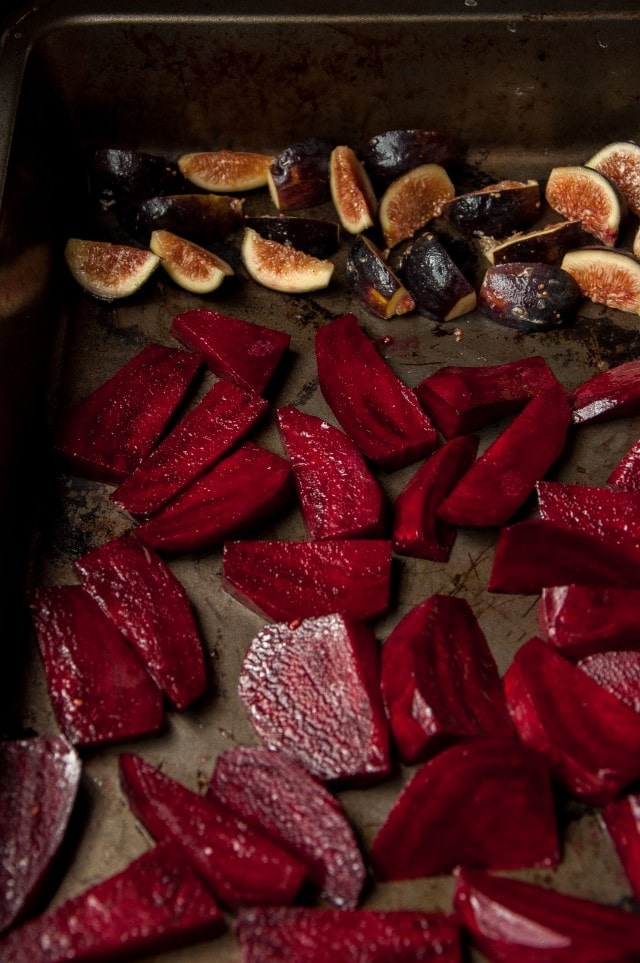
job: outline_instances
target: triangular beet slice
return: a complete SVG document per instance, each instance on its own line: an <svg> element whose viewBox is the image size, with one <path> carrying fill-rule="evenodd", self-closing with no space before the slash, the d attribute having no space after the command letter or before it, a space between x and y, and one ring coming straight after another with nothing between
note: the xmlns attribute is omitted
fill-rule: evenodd
<svg viewBox="0 0 640 963"><path fill-rule="evenodd" d="M273 621L287 620L339 613L357 620L370 620L384 613L389 603L391 558L391 542L383 540L346 539L327 539L313 542L243 541L225 543L223 555L223 586L230 594L257 613Z"/></svg>
<svg viewBox="0 0 640 963"><path fill-rule="evenodd" d="M281 752L261 748L244 746L228 750L218 757L207 793L208 797L217 800L307 865L309 877L319 889L322 897L341 907L353 908L357 905L365 877L365 868L359 848L342 806L328 790L302 766Z"/></svg>
<svg viewBox="0 0 640 963"><path fill-rule="evenodd" d="M236 450L222 459L209 470L190 484L184 491L136 528L135 535L147 544L168 553L200 550L219 546L228 538L237 536L281 512L289 501L293 490L290 465L284 458L250 442L246 442Z"/></svg>
<svg viewBox="0 0 640 963"><path fill-rule="evenodd" d="M198 357L188 352L149 343L113 376L74 406L65 418L57 434L56 446L74 470L86 477L112 483L123 481L147 456L161 435L172 415L184 397L201 363Z"/></svg>
<svg viewBox="0 0 640 963"><path fill-rule="evenodd" d="M570 392L567 397L572 410L572 419L575 424L598 422L634 415L640 411L640 359L635 359L615 366L606 371L597 374L581 384Z"/></svg>
<svg viewBox="0 0 640 963"><path fill-rule="evenodd" d="M604 805L640 775L640 715L613 695L540 639L532 638L520 648L505 675L504 682L508 706L521 739L526 744L546 754L555 777L562 783L568 793L594 805Z"/></svg>
<svg viewBox="0 0 640 963"><path fill-rule="evenodd" d="M187 596L179 581L156 552L129 535L124 535L92 550L76 561L74 566L85 588L140 655L150 675L178 709L183 709L205 692L207 681L201 640Z"/></svg>
<svg viewBox="0 0 640 963"><path fill-rule="evenodd" d="M45 960L49 963L65 963L69 961L130 959L141 954L163 951L218 935L225 926L223 913L189 864L175 847L166 844L155 847L133 861L122 871L28 922L0 941L0 958L15 963L32 963Z"/></svg>
<svg viewBox="0 0 640 963"><path fill-rule="evenodd" d="M515 733L506 705L502 684L495 661L471 608L463 598L435 595L413 608L397 625L382 648L382 689L393 735L401 757L405 763L412 763L431 755L444 746L465 736L490 735L508 738Z"/></svg>
<svg viewBox="0 0 640 963"><path fill-rule="evenodd" d="M244 963L282 963L289 960L299 963L334 963L338 961L364 963L461 963L460 933L456 922L450 915L406 910L345 910L278 907L274 908L242 910L238 917L237 934L241 945Z"/></svg>
<svg viewBox="0 0 640 963"><path fill-rule="evenodd" d="M610 543L623 545L630 543L640 544L640 493L613 490L601 487L541 481L537 483L538 504L541 518L561 526L593 534Z"/></svg>
<svg viewBox="0 0 640 963"><path fill-rule="evenodd" d="M607 480L608 484L620 489L640 493L640 440L638 440L616 465Z"/></svg>
<svg viewBox="0 0 640 963"><path fill-rule="evenodd" d="M250 720L268 748L280 750L299 762L320 779L363 783L377 781L390 772L387 722L380 689L379 658L376 640L368 627L334 614L290 624L283 623L265 626L251 642L240 671L239 694Z"/></svg>
<svg viewBox="0 0 640 963"><path fill-rule="evenodd" d="M610 651L594 653L583 657L577 662L577 666L591 678L608 691L637 712L640 712L640 651L627 650L625 651Z"/></svg>
<svg viewBox="0 0 640 963"><path fill-rule="evenodd" d="M640 632L638 626L638 614L640 610L640 589L625 589L594 585L563 585L544 588L538 607L538 620L542 637L570 658L579 658L594 652L617 648L640 648Z"/></svg>
<svg viewBox="0 0 640 963"><path fill-rule="evenodd" d="M141 465L112 494L111 499L134 516L146 516L154 513L224 455L231 447L243 437L264 414L268 406L266 401L256 394L247 392L231 383L219 381L209 391L198 405L190 411Z"/></svg>
<svg viewBox="0 0 640 963"><path fill-rule="evenodd" d="M157 842L169 841L177 845L218 899L232 909L242 905L289 903L295 899L306 872L305 866L265 836L255 831L225 807L194 792L133 754L125 753L120 756L120 776L122 786L134 814Z"/></svg>
<svg viewBox="0 0 640 963"><path fill-rule="evenodd" d="M0 933L31 909L40 892L64 836L75 800L81 773L81 762L75 750L63 735L0 742L0 810L3 814L0 829Z"/></svg>
<svg viewBox="0 0 640 963"><path fill-rule="evenodd" d="M602 820L613 842L636 900L640 902L640 794L635 793L614 800L604 807L601 814Z"/></svg>
<svg viewBox="0 0 640 963"><path fill-rule="evenodd" d="M305 525L311 539L362 537L378 537L383 534L385 505L383 494L360 451L347 435L320 418L303 412L291 405L279 409L277 414L279 427L292 467Z"/></svg>
<svg viewBox="0 0 640 963"><path fill-rule="evenodd" d="M91 745L118 741L156 732L163 722L163 709L161 692L148 674L141 659L90 595L79 585L65 585L37 589L31 594L30 606L53 708L61 728L71 742L77 745Z"/></svg>
<svg viewBox="0 0 640 963"><path fill-rule="evenodd" d="M558 892L519 880L494 876L482 871L464 868L457 873L455 908L464 930L470 934L473 943L488 959L497 963L613 963L630 963L637 958L637 949L640 944L640 918L637 914Z"/></svg>
<svg viewBox="0 0 640 963"><path fill-rule="evenodd" d="M559 861L559 845L549 769L544 756L511 740L478 737L458 743L423 764L402 791L372 844L371 857L377 879L398 880L449 873L458 865L499 869L512 869L530 866L556 866Z"/></svg>
<svg viewBox="0 0 640 963"><path fill-rule="evenodd" d="M358 323L354 314L345 314L320 328L316 336L316 355L319 381L323 396L340 424L368 459L386 470L394 470L424 458L437 447L437 434L412 391L397 378Z"/></svg>
<svg viewBox="0 0 640 963"><path fill-rule="evenodd" d="M185 312L173 318L171 332L175 338L200 354L205 363L214 373L235 383L246 390L253 390L259 394L263 392L291 341L291 337L283 332L248 321L223 315L216 311L204 308L200 308Z"/></svg>

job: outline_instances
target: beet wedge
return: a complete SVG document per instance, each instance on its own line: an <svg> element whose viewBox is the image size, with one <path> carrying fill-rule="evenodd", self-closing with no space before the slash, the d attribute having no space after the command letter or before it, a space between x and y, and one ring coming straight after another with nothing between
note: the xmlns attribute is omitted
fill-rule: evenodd
<svg viewBox="0 0 640 963"><path fill-rule="evenodd" d="M122 786L134 814L157 842L171 842L177 846L217 898L228 908L235 909L242 905L291 903L295 898L306 872L305 866L262 834L257 832L225 807L190 790L134 754L125 753L120 756L120 777Z"/></svg>
<svg viewBox="0 0 640 963"><path fill-rule="evenodd" d="M496 663L471 608L464 599L435 594L413 608L395 627L382 649L382 689L393 735L403 762L410 764L432 755L448 744L468 736L515 737Z"/></svg>
<svg viewBox="0 0 640 963"><path fill-rule="evenodd" d="M463 928L470 936L473 943L492 963L609 963L633 963L637 958L637 949L640 944L640 918L637 914L561 893L519 880L499 877L477 870L463 868L457 874L455 908Z"/></svg>
<svg viewBox="0 0 640 963"><path fill-rule="evenodd" d="M624 545L628 543L640 545L640 493L612 490L605 488L575 484L541 481L536 485L540 517L561 526L592 534L609 543Z"/></svg>
<svg viewBox="0 0 640 963"><path fill-rule="evenodd" d="M616 465L607 480L608 484L617 488L633 492L640 493L640 440L638 440Z"/></svg>
<svg viewBox="0 0 640 963"><path fill-rule="evenodd" d="M238 536L280 513L290 501L293 489L290 464L283 458L248 441L220 460L150 518L140 523L135 530L135 535L145 543L165 553L186 552L212 548L222 545L226 539Z"/></svg>
<svg viewBox="0 0 640 963"><path fill-rule="evenodd" d="M223 587L236 599L257 613L272 621L287 621L336 613L358 620L368 621L384 613L389 605L391 557L391 541L382 540L347 539L328 539L308 542L252 541L226 542L223 553Z"/></svg>
<svg viewBox="0 0 640 963"><path fill-rule="evenodd" d="M38 589L33 592L30 601L32 616L54 711L59 724L69 741L76 745L92 745L115 742L159 731L163 720L163 708L161 692L148 674L140 658L90 595L79 585L65 585Z"/></svg>
<svg viewBox="0 0 640 963"><path fill-rule="evenodd" d="M452 439L430 456L416 472L397 497L394 506L393 549L398 554L444 562L448 561L457 533L457 528L441 519L437 513L440 506L475 460L478 444L478 436L465 436Z"/></svg>
<svg viewBox="0 0 640 963"><path fill-rule="evenodd" d="M281 623L265 626L251 642L241 669L238 689L241 701L255 730L268 748L281 751L304 766L320 780L365 784L380 780L390 772L388 727L380 688L379 655L374 635L368 627L334 614L291 624Z"/></svg>
<svg viewBox="0 0 640 963"><path fill-rule="evenodd" d="M176 577L157 553L130 535L124 535L92 550L76 561L74 566L84 587L139 654L152 678L177 709L184 709L204 693L207 683L202 644L187 595Z"/></svg>
<svg viewBox="0 0 640 963"><path fill-rule="evenodd" d="M579 658L594 652L618 648L631 648L640 649L640 631L638 625L638 613L640 609L640 589L624 589L584 585L565 585L544 588L538 607L538 620L542 637L570 658Z"/></svg>
<svg viewBox="0 0 640 963"><path fill-rule="evenodd" d="M339 960L361 963L462 963L459 928L451 915L405 910L339 910L328 908L277 907L242 910L238 917L237 932L242 950L243 963L284 963L291 960L303 963L335 963Z"/></svg>
<svg viewBox="0 0 640 963"><path fill-rule="evenodd" d="M134 516L148 516L157 511L217 461L253 427L266 411L268 403L254 393L249 393L231 383L220 381L213 386L201 402L189 412L133 474L128 477L111 495L113 501Z"/></svg>
<svg viewBox="0 0 640 963"><path fill-rule="evenodd" d="M613 367L592 377L571 391L567 397L572 410L572 419L575 424L581 424L605 421L634 415L640 412L640 358Z"/></svg>
<svg viewBox="0 0 640 963"><path fill-rule="evenodd" d="M610 651L593 653L582 658L576 663L579 668L600 685L617 698L640 714L640 651L634 650L614 651Z"/></svg>
<svg viewBox="0 0 640 963"><path fill-rule="evenodd" d="M613 695L540 639L532 638L518 651L504 678L508 707L522 742L546 755L555 777L570 795L594 805L604 805L640 776L640 715Z"/></svg>
<svg viewBox="0 0 640 963"><path fill-rule="evenodd" d="M52 863L64 837L76 797L81 773L81 762L75 750L63 735L0 742L0 810L3 814L0 831L0 933L31 911L49 878Z"/></svg>
<svg viewBox="0 0 640 963"><path fill-rule="evenodd" d="M458 865L485 868L512 869L530 866L556 866L559 861L559 845L549 768L544 756L511 740L477 737L451 746L421 766L404 788L374 840L371 849L371 858L377 880L401 880L449 873Z"/></svg>
<svg viewBox="0 0 640 963"><path fill-rule="evenodd" d="M602 821L613 842L636 900L640 903L640 796L636 793L613 800L604 807L601 814Z"/></svg>
<svg viewBox="0 0 640 963"><path fill-rule="evenodd" d="M277 415L279 428L292 468L306 529L311 539L367 537L379 537L383 534L385 506L383 494L360 451L347 435L320 418L305 413L292 406L279 408Z"/></svg>
<svg viewBox="0 0 640 963"><path fill-rule="evenodd" d="M218 935L225 927L224 915L189 864L173 846L165 844L155 847L133 861L122 871L28 922L0 941L0 958L15 963L65 963L71 961L128 959L193 943Z"/></svg>
<svg viewBox="0 0 640 963"><path fill-rule="evenodd" d="M149 343L114 375L88 396L77 403L65 417L57 433L56 447L74 472L94 480L117 484L133 472L152 450L177 407L183 399L202 362L192 353Z"/></svg>
<svg viewBox="0 0 640 963"><path fill-rule="evenodd" d="M309 878L319 890L321 897L342 908L356 908L365 879L365 869L361 853L343 808L336 798L302 766L282 753L258 747L243 746L228 750L218 757L207 792L207 796L221 803L254 828L263 833L306 865Z"/></svg>
<svg viewBox="0 0 640 963"><path fill-rule="evenodd" d="M324 397L341 426L367 458L383 469L392 471L424 458L437 447L437 433L411 390L400 381L379 354L353 314L347 314L333 320L318 331L316 337L316 355L320 387Z"/></svg>
<svg viewBox="0 0 640 963"><path fill-rule="evenodd" d="M200 308L185 312L174 317L171 328L172 335L179 341L197 352L210 370L220 377L228 379L244 389L261 394L267 386L290 344L291 337L283 332L248 321L223 315L216 311Z"/></svg>
<svg viewBox="0 0 640 963"><path fill-rule="evenodd" d="M505 524L523 504L534 489L536 482L544 476L563 450L571 416L562 387L557 387L535 396L471 467L437 511L441 518L453 524L477 526L495 526Z"/></svg>

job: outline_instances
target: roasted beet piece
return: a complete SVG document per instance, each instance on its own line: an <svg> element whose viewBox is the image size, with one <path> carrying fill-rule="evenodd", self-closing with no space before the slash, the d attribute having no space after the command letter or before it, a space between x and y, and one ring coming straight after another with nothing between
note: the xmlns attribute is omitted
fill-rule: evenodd
<svg viewBox="0 0 640 963"><path fill-rule="evenodd" d="M345 314L320 329L316 336L316 354L320 387L326 400L340 424L367 458L386 470L395 470L429 455L437 447L437 434L411 390L398 379L379 354L352 314Z"/></svg>
<svg viewBox="0 0 640 963"><path fill-rule="evenodd" d="M640 360L636 359L613 367L594 376L571 391L567 397L573 413L573 422L577 424L604 421L636 414L640 411Z"/></svg>
<svg viewBox="0 0 640 963"><path fill-rule="evenodd" d="M168 949L215 936L224 928L224 918L220 909L189 864L175 847L166 844L155 847L130 863L124 870L30 921L0 941L0 958L15 963L66 963L72 961L123 959Z"/></svg>
<svg viewBox="0 0 640 963"><path fill-rule="evenodd" d="M614 844L634 894L636 901L640 902L640 794L631 794L612 801L603 808L601 815L602 820Z"/></svg>
<svg viewBox="0 0 640 963"><path fill-rule="evenodd" d="M521 745L515 740L478 737L461 742L445 750L424 764L405 786L372 844L371 855L377 879L396 880L449 873L458 865L502 869L513 869L528 866L556 866L559 861L559 847L549 768L544 756Z"/></svg>
<svg viewBox="0 0 640 963"><path fill-rule="evenodd" d="M224 315L209 309L201 308L185 312L173 318L171 332L175 338L198 353L211 371L249 391L263 392L291 341L290 335L255 323Z"/></svg>
<svg viewBox="0 0 640 963"><path fill-rule="evenodd" d="M0 831L0 933L30 911L48 877L51 864L64 837L75 800L81 773L81 762L75 750L63 735L0 742L0 810L3 814Z"/></svg>
<svg viewBox="0 0 640 963"><path fill-rule="evenodd" d="M578 658L593 652L616 648L640 648L640 629L638 625L638 613L640 609L640 590L612 588L595 585L566 585L544 588L538 609L541 633L547 641L571 658Z"/></svg>
<svg viewBox="0 0 640 963"><path fill-rule="evenodd" d="M236 909L239 905L288 903L294 901L307 869L300 862L262 834L255 831L228 809L211 798L206 799L155 768L138 756L126 753L120 756L120 775L122 786L133 812L155 840L174 843L206 882L216 897L228 907Z"/></svg>
<svg viewBox="0 0 640 963"><path fill-rule="evenodd" d="M640 441L639 439L617 464L608 478L607 483L617 488L640 493Z"/></svg>
<svg viewBox="0 0 640 963"><path fill-rule="evenodd" d="M376 781L387 775L390 769L387 725L380 687L379 656L376 641L370 628L334 614L289 624L283 623L265 626L253 640L244 659L239 681L239 694L249 718L261 738L269 748L282 750L320 779L364 783Z"/></svg>
<svg viewBox="0 0 640 963"><path fill-rule="evenodd" d="M175 410L182 400L201 363L200 359L192 353L149 343L113 376L72 408L63 421L57 434L56 447L74 471L86 477L111 483L121 482L143 461L158 440Z"/></svg>
<svg viewBox="0 0 640 963"><path fill-rule="evenodd" d="M569 794L597 806L609 801L640 775L640 715L613 695L540 639L532 638L519 649L504 678L508 707L523 743L546 754L554 774Z"/></svg>
<svg viewBox="0 0 640 963"><path fill-rule="evenodd" d="M163 718L162 695L147 672L140 658L90 595L79 585L66 585L37 589L31 594L30 605L53 707L60 726L70 741L79 746L119 741L154 732L160 728Z"/></svg>
<svg viewBox="0 0 640 963"><path fill-rule="evenodd" d="M635 710L640 713L640 651L624 650L593 653L580 659L577 664L580 669L615 696Z"/></svg>
<svg viewBox="0 0 640 963"><path fill-rule="evenodd" d="M383 494L360 451L348 436L322 419L305 413L291 405L278 410L278 424L292 467L306 528L311 539L379 536L383 534L385 504Z"/></svg>
<svg viewBox="0 0 640 963"><path fill-rule="evenodd" d="M307 769L282 753L258 747L243 746L225 751L217 760L207 794L227 807L248 823L294 855L308 867L309 878L319 889L322 897L341 907L353 908L357 905L365 877L364 863L352 830L340 803Z"/></svg>
<svg viewBox="0 0 640 963"><path fill-rule="evenodd" d="M613 490L592 486L541 481L536 485L537 489L540 517L563 527L592 534L611 544L623 545L630 543L640 544L640 493Z"/></svg>

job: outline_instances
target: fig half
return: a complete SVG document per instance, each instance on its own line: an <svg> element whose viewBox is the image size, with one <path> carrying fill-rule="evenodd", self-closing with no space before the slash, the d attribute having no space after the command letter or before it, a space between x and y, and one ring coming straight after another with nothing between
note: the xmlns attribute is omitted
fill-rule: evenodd
<svg viewBox="0 0 640 963"><path fill-rule="evenodd" d="M344 144L335 148L331 153L329 167L331 196L343 228L351 234L358 234L374 225L377 203L377 199L365 170L352 149Z"/></svg>
<svg viewBox="0 0 640 963"><path fill-rule="evenodd" d="M268 170L273 158L265 154L242 152L230 150L221 150L217 151L188 153L178 158L178 166L187 180L204 190L223 193L251 190L266 186Z"/></svg>
<svg viewBox="0 0 640 963"><path fill-rule="evenodd" d="M485 255L491 264L500 264L513 261L522 263L529 262L553 264L560 264L564 255L569 251L581 245L581 240L584 235L581 222L576 220L550 224L542 228L526 233L518 233L502 241L494 247L486 248Z"/></svg>
<svg viewBox="0 0 640 963"><path fill-rule="evenodd" d="M594 248L586 248L569 252L563 259L561 267L574 278L583 296L596 303L600 303L617 310L640 314L640 264L630 255L625 252Z"/></svg>
<svg viewBox="0 0 640 963"><path fill-rule="evenodd" d="M479 236L503 237L515 231L533 224L540 215L540 191L538 182L534 180L523 182L505 180L471 192L458 196L445 205L443 215L464 233Z"/></svg>
<svg viewBox="0 0 640 963"><path fill-rule="evenodd" d="M227 262L208 250L166 230L157 230L151 234L150 247L153 253L160 257L162 266L175 283L186 290L198 294L210 293L221 285L225 277L233 274L233 270Z"/></svg>
<svg viewBox="0 0 640 963"><path fill-rule="evenodd" d="M354 242L347 256L345 268L347 291L374 314L385 319L411 312L415 307L415 300L386 262L380 250L366 237L360 236Z"/></svg>
<svg viewBox="0 0 640 963"><path fill-rule="evenodd" d="M104 148L95 152L90 163L90 176L93 189L103 201L114 200L118 203L140 201L150 197L166 194L174 194L188 189L189 185L184 179L176 163L164 157L131 149Z"/></svg>
<svg viewBox="0 0 640 963"><path fill-rule="evenodd" d="M329 169L329 159L335 143L326 139L313 137L296 143L287 147L276 156L269 167L267 181L272 201L279 210L291 210L316 206L330 200Z"/></svg>
<svg viewBox="0 0 640 963"><path fill-rule="evenodd" d="M340 246L340 227L337 222L324 220L320 218L281 215L277 216L264 215L255 217L245 217L243 224L269 240L288 245L314 257L324 259L335 253Z"/></svg>
<svg viewBox="0 0 640 963"><path fill-rule="evenodd" d="M421 311L429 317L438 321L448 321L468 313L476 307L477 299L475 290L439 241L430 234L424 234L413 242L403 257L400 267L400 276Z"/></svg>
<svg viewBox="0 0 640 963"><path fill-rule="evenodd" d="M265 287L285 293L300 293L327 288L334 270L334 264L330 261L316 258L292 247L263 237L250 228L245 228L241 248L241 253L244 265L253 280Z"/></svg>
<svg viewBox="0 0 640 963"><path fill-rule="evenodd" d="M89 293L98 298L111 300L128 296L139 290L160 264L160 258L153 252L126 245L72 238L67 241L64 254L67 265L74 279Z"/></svg>
<svg viewBox="0 0 640 963"><path fill-rule="evenodd" d="M613 247L617 240L621 221L625 207L612 183L600 172L591 168L576 166L554 167L549 176L545 192L545 197L550 206L567 219L581 221L583 228L607 246Z"/></svg>
<svg viewBox="0 0 640 963"><path fill-rule="evenodd" d="M206 245L225 237L242 223L243 200L225 195L207 194L184 194L150 198L142 202L135 210L129 228L138 239L147 243L154 230L167 230L194 242Z"/></svg>
<svg viewBox="0 0 640 963"><path fill-rule="evenodd" d="M527 332L551 329L560 327L573 317L581 296L580 288L570 273L556 266L542 263L524 263L512 262L489 267L486 273L478 295L478 307L481 312L503 325Z"/></svg>
<svg viewBox="0 0 640 963"><path fill-rule="evenodd" d="M596 153L585 165L600 172L615 186L625 199L630 210L640 216L640 146L631 142L615 142L606 146Z"/></svg>
<svg viewBox="0 0 640 963"><path fill-rule="evenodd" d="M434 217L440 215L445 204L454 197L455 190L446 170L437 164L424 164L414 168L391 183L381 198L378 212L380 224L385 242L390 249L401 241L412 237Z"/></svg>
<svg viewBox="0 0 640 963"><path fill-rule="evenodd" d="M443 165L455 157L457 150L452 138L439 131L420 129L398 129L384 132L372 137L363 148L361 153L365 164L371 175L377 182L387 184L414 168L428 163Z"/></svg>

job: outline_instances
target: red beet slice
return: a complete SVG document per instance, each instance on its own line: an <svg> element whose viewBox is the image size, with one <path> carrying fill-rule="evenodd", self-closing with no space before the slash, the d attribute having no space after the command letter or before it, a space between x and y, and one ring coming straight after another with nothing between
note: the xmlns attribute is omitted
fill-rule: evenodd
<svg viewBox="0 0 640 963"><path fill-rule="evenodd" d="M594 805L605 804L640 775L640 715L626 705L540 639L532 638L518 651L504 678L508 706L521 739L525 744L546 754L554 774L570 794Z"/></svg>
<svg viewBox="0 0 640 963"><path fill-rule="evenodd" d="M135 516L146 516L154 513L223 456L226 451L242 438L267 410L267 402L255 394L249 393L231 383L220 381L213 386L201 402L188 413L132 475L127 478L112 494L112 501Z"/></svg>
<svg viewBox="0 0 640 963"><path fill-rule="evenodd" d="M508 738L515 735L506 705L502 684L495 661L471 608L463 598L435 595L413 608L394 629L382 649L382 689L393 735L401 757L405 763L413 763L466 736L486 735Z"/></svg>
<svg viewBox="0 0 640 963"><path fill-rule="evenodd" d="M30 605L52 703L59 725L71 742L77 745L91 745L118 741L156 732L164 721L161 692L148 674L140 658L88 593L76 584L37 589L32 593Z"/></svg>
<svg viewBox="0 0 640 963"><path fill-rule="evenodd" d="M234 382L242 388L259 393L263 392L291 341L290 335L280 331L241 319L225 316L216 311L201 308L185 312L174 317L171 332L175 338L198 353L210 369L219 376Z"/></svg>
<svg viewBox="0 0 640 963"><path fill-rule="evenodd" d="M345 314L319 329L316 336L316 353L319 381L323 396L340 424L366 457L384 469L395 470L427 456L437 447L437 433L411 390L400 381L379 354L353 314Z"/></svg>
<svg viewBox="0 0 640 963"><path fill-rule="evenodd" d="M384 500L382 492L360 451L348 436L322 419L305 413L291 405L278 410L278 424L292 467L305 525L311 539L362 537L378 537L384 533Z"/></svg>
<svg viewBox="0 0 640 963"><path fill-rule="evenodd" d="M201 363L200 359L191 353L149 343L111 378L74 406L65 419L58 433L56 447L66 458L73 470L90 479L113 483L123 481L144 460L158 440L172 415L184 397Z"/></svg>
<svg viewBox="0 0 640 963"><path fill-rule="evenodd" d="M75 800L81 773L81 762L75 750L63 735L49 738L41 737L0 743L0 811L4 815L0 824L0 932L6 929L31 909L41 892L54 858L63 839Z"/></svg>
<svg viewBox="0 0 640 963"><path fill-rule="evenodd" d="M608 484L624 490L640 493L640 441L639 439L618 463L613 470L607 480Z"/></svg>
<svg viewBox="0 0 640 963"><path fill-rule="evenodd" d="M592 377L568 393L567 398L573 412L572 417L575 424L604 421L634 415L640 412L640 360L633 360L613 367Z"/></svg>
<svg viewBox="0 0 640 963"><path fill-rule="evenodd" d="M169 553L201 550L220 546L227 538L237 536L279 513L289 501L292 491L290 466L285 459L250 442L246 442L220 461L150 518L140 524L135 531L136 536L157 549Z"/></svg>
<svg viewBox="0 0 640 963"><path fill-rule="evenodd" d="M320 779L363 783L378 780L390 772L388 729L381 695L377 644L372 631L367 627L333 614L290 624L280 623L263 628L250 644L240 672L239 695L252 724L267 747L279 750L296 760Z"/></svg>
<svg viewBox="0 0 640 963"><path fill-rule="evenodd" d="M244 904L286 904L294 900L307 870L300 862L266 837L252 829L225 807L194 792L152 766L136 755L125 753L120 756L120 774L122 786L134 814L157 842L170 841L176 845L205 881L216 897L228 907L236 908Z"/></svg>
<svg viewBox="0 0 640 963"><path fill-rule="evenodd" d="M124 870L27 923L0 941L0 958L15 963L66 963L70 961L128 959L139 954L159 952L215 936L225 927L222 912L178 850L169 845L159 845L131 862Z"/></svg>
<svg viewBox="0 0 640 963"><path fill-rule="evenodd" d="M74 563L84 587L140 655L150 675L178 709L183 709L206 691L206 677L202 646L189 601L180 583L157 553L128 534L110 541L86 554Z"/></svg>
<svg viewBox="0 0 640 963"><path fill-rule="evenodd" d="M544 391L558 386L558 382L544 359L538 356L535 356L504 364L486 366L444 366L416 386L414 390L423 408L446 438L473 432L523 408L527 401Z"/></svg>
<svg viewBox="0 0 640 963"><path fill-rule="evenodd" d="M223 556L223 587L238 600L259 614L273 621L282 621L337 613L358 620L370 620L384 613L389 605L391 558L391 541L355 539L326 540L307 542L255 541L230 542L225 544Z"/></svg>
<svg viewBox="0 0 640 963"><path fill-rule="evenodd" d="M546 640L571 658L578 658L593 652L616 648L640 648L640 629L638 625L638 613L640 609L640 589L622 589L597 586L566 585L544 588L538 610L541 633Z"/></svg>
<svg viewBox="0 0 640 963"><path fill-rule="evenodd" d="M453 524L480 526L504 525L522 505L533 490L536 482L542 478L563 450L571 416L562 388L558 386L535 396L472 466L440 507L439 516Z"/></svg>
<svg viewBox="0 0 640 963"><path fill-rule="evenodd" d="M577 664L580 669L615 696L640 714L640 651L610 651L591 654L579 660Z"/></svg>
<svg viewBox="0 0 640 963"><path fill-rule="evenodd" d="M420 961L432 963L462 963L459 930L452 917L437 913L424 913L417 911L345 910L278 907L276 908L242 910L238 917L237 933L242 949L243 963L282 963L289 960L310 963L410 963Z"/></svg>
<svg viewBox="0 0 640 963"><path fill-rule="evenodd" d="M602 820L612 840L632 889L635 899L640 902L640 795L632 794L615 800L606 805L602 811Z"/></svg>
<svg viewBox="0 0 640 963"><path fill-rule="evenodd" d="M477 737L454 745L423 764L401 793L372 844L371 855L376 877L383 880L398 880L450 873L457 865L503 869L513 869L528 866L556 866L559 861L559 848L549 768L543 755L519 745L515 740Z"/></svg>
<svg viewBox="0 0 640 963"><path fill-rule="evenodd" d="M608 963L630 963L637 958L637 949L640 944L640 916L623 910L550 890L527 882L495 876L479 871L464 868L458 874L455 896L455 907L465 930L469 932L474 945L493 963Z"/></svg>
<svg viewBox="0 0 640 963"><path fill-rule="evenodd" d="M363 860L352 830L342 807L336 798L302 766L282 753L258 747L238 747L224 752L217 760L207 795L221 803L292 854L307 866L309 878L319 887L322 897L342 908L355 908L366 876Z"/></svg>
<svg viewBox="0 0 640 963"><path fill-rule="evenodd" d="M611 543L624 545L630 541L640 545L640 494L584 485L540 481L537 486L540 517L561 526L593 534Z"/></svg>
<svg viewBox="0 0 640 963"><path fill-rule="evenodd" d="M478 439L475 435L452 439L431 455L417 471L397 497L394 506L393 548L398 554L444 562L448 561L457 533L457 528L437 516L439 507L474 461L477 451Z"/></svg>

